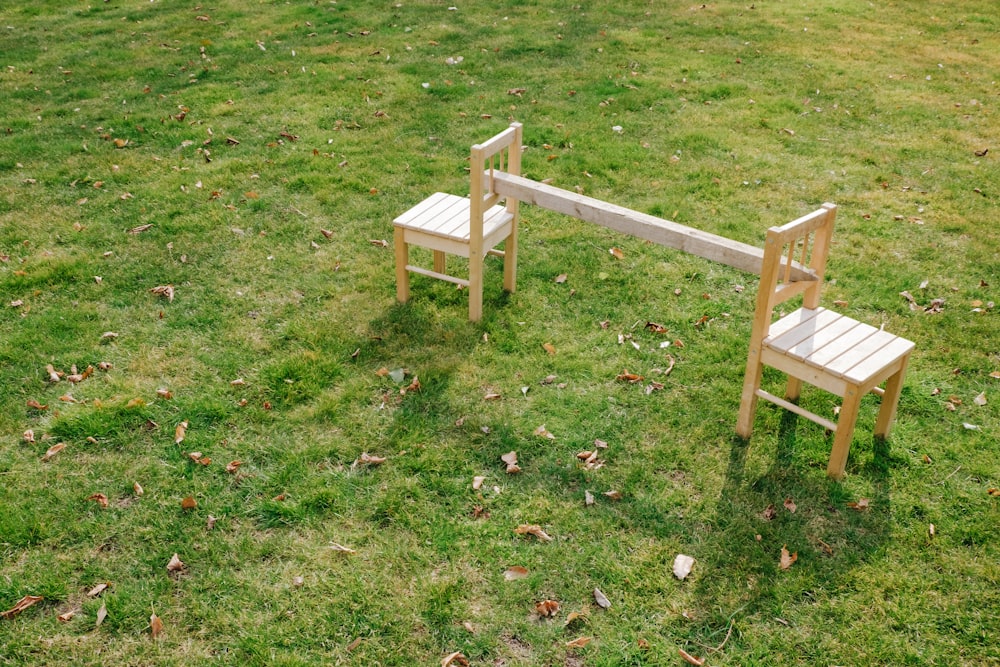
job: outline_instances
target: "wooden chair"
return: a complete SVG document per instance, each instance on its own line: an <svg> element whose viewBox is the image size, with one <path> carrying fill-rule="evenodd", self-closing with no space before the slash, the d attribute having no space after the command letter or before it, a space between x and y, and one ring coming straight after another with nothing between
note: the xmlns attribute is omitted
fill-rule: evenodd
<svg viewBox="0 0 1000 667"><path fill-rule="evenodd" d="M416 273L467 286L469 293L469 320L475 322L481 320L483 304L483 269L485 256L490 253L504 258L503 288L509 292L515 291L518 220L519 221L518 201L508 197L502 206L494 187L494 173L501 172L520 175L522 128L521 123L512 123L510 127L482 144L472 145L470 170L471 174L470 194L468 198L437 192L394 219L397 300L402 303L409 299L409 273ZM433 250L433 271L409 264L409 245L425 247ZM446 274L446 253L468 258L468 280ZM503 250L494 249L503 242Z"/></svg>
<svg viewBox="0 0 1000 667"><path fill-rule="evenodd" d="M862 396L870 392L882 395L882 401L874 431L876 437L887 438L894 417L908 362L914 343L819 306L820 295L836 210L833 204L825 204L819 210L782 226L771 228L767 234L761 276L737 427L737 434L747 440L751 437L757 398L763 398L834 431L835 435L827 472L830 477L842 479ZM843 401L836 424L796 405L803 381L842 397ZM762 370L765 365L788 374L786 398L782 399L761 389ZM803 295L802 307L772 323L772 315L776 306L799 294ZM807 280L793 280L792 275L801 268L811 274Z"/></svg>

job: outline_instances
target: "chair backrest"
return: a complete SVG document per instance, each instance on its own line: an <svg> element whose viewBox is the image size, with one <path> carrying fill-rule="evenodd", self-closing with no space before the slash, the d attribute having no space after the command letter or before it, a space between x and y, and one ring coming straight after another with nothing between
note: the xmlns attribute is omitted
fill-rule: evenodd
<svg viewBox="0 0 1000 667"><path fill-rule="evenodd" d="M784 225L770 228L766 236L760 283L757 298L752 338L755 345L766 336L776 306L798 295L803 294L803 308L818 308L836 212L836 205L827 202L817 210ZM804 280L793 280L793 273L795 269L807 272L811 278Z"/></svg>
<svg viewBox="0 0 1000 667"><path fill-rule="evenodd" d="M482 244L482 222L484 212L500 201L501 197L496 191L494 176L495 172L504 172L515 175L520 175L523 131L521 123L514 122L505 130L483 143L473 145L471 149L470 172L471 176L470 195L470 214L471 218L470 241L474 249ZM506 209L516 217L518 210L518 200L507 198Z"/></svg>

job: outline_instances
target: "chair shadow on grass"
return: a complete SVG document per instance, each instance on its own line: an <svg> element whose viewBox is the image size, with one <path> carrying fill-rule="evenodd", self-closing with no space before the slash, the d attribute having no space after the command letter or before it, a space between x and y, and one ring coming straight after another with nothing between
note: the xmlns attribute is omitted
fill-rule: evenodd
<svg viewBox="0 0 1000 667"><path fill-rule="evenodd" d="M889 443L876 437L870 449L858 433L851 452L861 484L870 488L867 509L854 509L848 504L859 501L840 483L818 473L818 466L802 467L801 437L816 427L790 412L783 413L776 433L759 432L752 444L736 436L731 439L725 479L712 524L714 529L702 547L696 596L698 609L689 637L692 647L709 656L724 641L739 642L742 631L751 623L757 627L768 627L776 632L797 625L796 612L803 605L830 605L842 591L853 590L852 571L880 557L891 536L892 512L889 477ZM766 447L767 438L776 438L776 448L765 472L755 477L746 469L749 446ZM782 548L797 557L787 570L781 567ZM871 460L858 467L856 460L864 455ZM832 444L831 434L823 439L827 446Z"/></svg>

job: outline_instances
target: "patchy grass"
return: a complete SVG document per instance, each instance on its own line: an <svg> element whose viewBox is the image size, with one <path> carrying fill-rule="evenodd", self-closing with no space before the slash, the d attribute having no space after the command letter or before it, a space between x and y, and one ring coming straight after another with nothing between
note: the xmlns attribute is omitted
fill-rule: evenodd
<svg viewBox="0 0 1000 667"><path fill-rule="evenodd" d="M0 624L0 664L433 664L459 650L475 665L675 665L681 648L713 664L1000 664L998 518L996 447L1000 344L994 303L1000 279L997 197L999 22L991 2L969 1L938 7L844 1L797 6L516 3L508 7L427 3L238 3L33 3L7 8L0 26L0 84L6 108L0 139L0 609L36 594L44 600ZM872 445L876 401L865 403L843 483L825 479L830 438L815 427L763 405L749 447L732 437L757 282L751 275L525 206L518 292L502 295L498 262L488 260L485 317L479 326L466 322L466 295L450 285L414 276L412 302L395 305L391 250L374 241L390 238L392 217L435 190L465 193L467 148L511 121L525 123L524 174L749 243L760 243L765 230L834 200L840 208L824 301L917 342L893 437L886 447ZM63 373L96 367L82 383L50 382L46 364ZM698 559L686 582L670 574L678 552ZM603 467L588 470L576 457L598 439ZM539 620L534 604L548 598L562 605L553 620ZM903 289L923 305L944 298L943 313L910 310ZM805 405L829 414L834 398L807 392ZM522 524L539 524L551 543L513 533ZM514 450L523 472L506 476L500 456ZM783 545L798 558L787 572L778 567ZM615 380L625 369L645 377L638 385ZM528 569L525 579L504 579L514 564ZM149 290L172 284L173 301ZM165 628L151 638L153 612ZM168 573L174 553L186 567ZM598 608L595 587L612 603Z"/></svg>

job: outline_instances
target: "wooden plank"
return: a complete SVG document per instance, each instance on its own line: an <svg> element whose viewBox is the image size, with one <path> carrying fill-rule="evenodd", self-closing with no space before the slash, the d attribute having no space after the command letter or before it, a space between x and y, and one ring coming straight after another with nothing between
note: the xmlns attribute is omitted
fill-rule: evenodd
<svg viewBox="0 0 1000 667"><path fill-rule="evenodd" d="M893 364L900 358L910 353L914 347L914 342L898 337L893 337L894 339L887 345L860 362L845 373L845 377L849 380L861 383L867 382L871 378Z"/></svg>
<svg viewBox="0 0 1000 667"><path fill-rule="evenodd" d="M884 365L891 363L893 359L881 357L881 350L896 340L897 336L885 331L879 330L846 353L826 365L827 372L846 378L853 367L871 357L885 359ZM852 374L850 379L854 380L855 376Z"/></svg>
<svg viewBox="0 0 1000 667"><path fill-rule="evenodd" d="M834 339L839 333L830 334L827 330L832 327L836 327L839 322L847 318L833 311L825 310L807 323L801 324L782 335L769 341L769 346L778 351L795 358L802 359L819 344Z"/></svg>
<svg viewBox="0 0 1000 667"><path fill-rule="evenodd" d="M819 368L824 368L840 356L844 354L849 354L851 350L879 330L870 325L854 321L855 326L833 341L809 355L805 360L809 365Z"/></svg>
<svg viewBox="0 0 1000 667"><path fill-rule="evenodd" d="M803 323L811 321L822 313L827 311L823 308L813 309L800 308L790 314L783 317L769 326L765 340L769 343L786 332L798 326Z"/></svg>
<svg viewBox="0 0 1000 667"><path fill-rule="evenodd" d="M763 261L763 249L689 227L653 216L504 172L496 172L494 176L496 189L499 194L532 204L698 256L725 264L752 273L760 275ZM792 271L792 280L814 280L812 274L796 265Z"/></svg>

